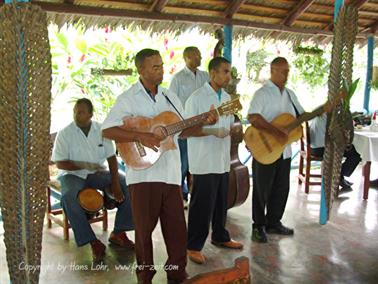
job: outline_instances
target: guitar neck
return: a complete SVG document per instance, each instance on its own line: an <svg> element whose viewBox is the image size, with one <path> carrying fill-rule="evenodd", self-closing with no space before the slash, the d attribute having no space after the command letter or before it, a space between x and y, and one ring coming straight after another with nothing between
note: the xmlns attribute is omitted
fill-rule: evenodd
<svg viewBox="0 0 378 284"><path fill-rule="evenodd" d="M322 105L310 113L305 113L301 115L286 127L286 128L289 132L301 125L304 122L312 119L320 115L324 112L324 105Z"/></svg>
<svg viewBox="0 0 378 284"><path fill-rule="evenodd" d="M167 126L166 127L167 132L168 136L173 135L193 126L198 125L199 125L205 121L209 112L212 112L210 111L205 113L203 113L201 114L178 122ZM214 112L217 110L211 110Z"/></svg>

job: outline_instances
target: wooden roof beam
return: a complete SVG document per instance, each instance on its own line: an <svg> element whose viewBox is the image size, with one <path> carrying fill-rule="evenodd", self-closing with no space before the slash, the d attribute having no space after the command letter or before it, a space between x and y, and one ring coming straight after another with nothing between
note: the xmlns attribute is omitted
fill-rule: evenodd
<svg viewBox="0 0 378 284"><path fill-rule="evenodd" d="M316 0L302 0L301 2L296 5L296 6L282 22L282 24L287 26L291 26L299 16L305 12L305 10Z"/></svg>
<svg viewBox="0 0 378 284"><path fill-rule="evenodd" d="M365 28L362 32L366 32L375 34L377 32L378 28L378 20L375 22L370 26Z"/></svg>
<svg viewBox="0 0 378 284"><path fill-rule="evenodd" d="M352 0L350 3L350 5L356 7L358 11L359 10L363 4L367 2L369 0L354 0L354 1ZM328 31L333 31L334 27L334 25L333 21L324 29Z"/></svg>
<svg viewBox="0 0 378 284"><path fill-rule="evenodd" d="M310 29L284 26L277 24L267 24L260 22L253 22L245 20L231 19L220 17L201 16L197 15L174 14L151 12L120 9L116 9L101 7L86 6L67 4L36 1L32 1L32 3L40 6L44 10L48 12L68 14L71 14L79 16L98 16L122 18L129 18L130 20L157 21L182 22L187 23L229 25L239 26L241 27L258 29L294 33L316 36L315 35L333 36L333 33L318 29ZM360 33L356 36L359 38L366 38L370 33ZM4 4L0 4L1 7Z"/></svg>
<svg viewBox="0 0 378 284"><path fill-rule="evenodd" d="M149 11L153 12L153 11L157 12L161 12L166 4L167 4L168 0L154 0L154 1L151 6L150 5Z"/></svg>
<svg viewBox="0 0 378 284"><path fill-rule="evenodd" d="M358 9L360 9L363 4L369 0L355 0L353 1L352 1L350 5L356 7Z"/></svg>
<svg viewBox="0 0 378 284"><path fill-rule="evenodd" d="M242 5L243 5L246 0L233 0L226 9L224 13L227 18L232 18L235 13L237 13L237 12L241 6Z"/></svg>

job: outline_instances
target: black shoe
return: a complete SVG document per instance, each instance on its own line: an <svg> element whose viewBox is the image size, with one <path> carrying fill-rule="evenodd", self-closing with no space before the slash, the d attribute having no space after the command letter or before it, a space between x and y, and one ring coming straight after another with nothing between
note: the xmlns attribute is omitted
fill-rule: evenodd
<svg viewBox="0 0 378 284"><path fill-rule="evenodd" d="M290 228L286 227L281 224L279 224L272 227L267 227L266 232L269 234L289 235L293 235L294 234L294 230Z"/></svg>
<svg viewBox="0 0 378 284"><path fill-rule="evenodd" d="M354 184L348 181L343 178L341 179L340 180L339 186L342 188L349 188L351 191L351 185L352 185Z"/></svg>
<svg viewBox="0 0 378 284"><path fill-rule="evenodd" d="M267 236L264 227L255 227L257 228L253 228L252 235L252 241L262 243L267 243Z"/></svg>

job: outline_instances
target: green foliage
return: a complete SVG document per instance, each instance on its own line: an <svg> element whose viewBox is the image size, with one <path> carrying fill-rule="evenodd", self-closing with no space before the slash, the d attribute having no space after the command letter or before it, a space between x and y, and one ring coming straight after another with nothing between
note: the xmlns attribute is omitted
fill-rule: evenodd
<svg viewBox="0 0 378 284"><path fill-rule="evenodd" d="M299 76L302 81L306 83L313 88L317 86L325 85L328 75L329 71L329 62L324 58L323 54L323 50L318 48L306 47L295 47L294 50L296 57L293 63L299 72Z"/></svg>
<svg viewBox="0 0 378 284"><path fill-rule="evenodd" d="M247 55L246 66L247 74L248 78L258 82L260 73L264 66L268 65L267 58L272 54L264 49L260 49L253 52L248 52Z"/></svg>
<svg viewBox="0 0 378 284"><path fill-rule="evenodd" d="M346 96L343 101L343 104L344 110L349 110L350 106L350 101L357 88L358 84L360 79L359 78L354 81L353 81L351 85L350 86L344 78L343 79L343 88L346 92Z"/></svg>
<svg viewBox="0 0 378 284"><path fill-rule="evenodd" d="M84 96L88 97L93 103L97 113L100 117L107 113L114 102L117 95L131 84L137 80L136 74L127 77L105 76L95 72L91 72L91 69L111 69L116 70L127 69L134 66L131 51L127 51L120 43L114 41L110 42L103 38L100 38L94 41L90 41L83 35L83 31L77 28L73 34L67 35L67 31L60 31L56 30L50 37L52 56L53 82L53 99L67 92L71 94L71 100Z"/></svg>

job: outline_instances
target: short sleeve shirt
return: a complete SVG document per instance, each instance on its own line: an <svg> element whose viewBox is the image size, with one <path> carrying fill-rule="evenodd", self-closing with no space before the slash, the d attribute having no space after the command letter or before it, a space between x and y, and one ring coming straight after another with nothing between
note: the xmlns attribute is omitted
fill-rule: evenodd
<svg viewBox="0 0 378 284"><path fill-rule="evenodd" d="M194 74L189 68L185 67L183 69L173 76L169 89L171 91L177 95L181 102L184 108L186 101L191 94L196 90L201 87L207 82L209 81L209 77L207 72L199 70Z"/></svg>
<svg viewBox="0 0 378 284"><path fill-rule="evenodd" d="M266 120L270 122L279 115L285 113L289 113L296 117L295 107L299 114L303 114L304 110L300 104L294 92L286 87L282 93L280 90L272 81L268 80L261 88L256 91L252 100L249 107L248 114L259 114ZM283 154L283 158L286 159L291 157L291 145L287 145L284 150Z"/></svg>
<svg viewBox="0 0 378 284"><path fill-rule="evenodd" d="M56 162L61 161L78 161L94 163L104 165L107 158L115 155L115 148L112 141L102 137L101 126L98 122L92 121L88 136L86 136L80 128L73 122L60 131L58 133L54 145L52 157L52 161ZM72 174L85 179L87 175L96 172L84 169L83 169L74 171L60 170L59 175Z"/></svg>
<svg viewBox="0 0 378 284"><path fill-rule="evenodd" d="M311 149L312 148L321 148L325 146L325 138L327 119L327 114L323 114L313 119L310 124Z"/></svg>
<svg viewBox="0 0 378 284"><path fill-rule="evenodd" d="M153 99L147 92L143 85L139 81L118 97L114 105L103 123L102 129L123 125L123 119L129 117L143 116L144 117L152 118L164 111L171 111L178 115L177 111L184 115L183 109L180 102L175 94L158 85L158 92ZM144 182L163 182L169 184L181 185L181 166L180 155L177 144L177 135L174 135L174 141L177 148L173 150L169 150L163 153L153 166L142 170L135 170L131 168L127 168L126 173L127 184L134 184ZM167 96L171 102L168 101L165 96ZM171 104L175 105L175 109Z"/></svg>
<svg viewBox="0 0 378 284"><path fill-rule="evenodd" d="M223 138L218 138L212 135L199 137L188 137L188 148L189 170L191 174L222 174L230 171L230 136ZM209 83L205 83L203 87L194 92L188 99L185 106L185 113L188 118L209 111L211 104L216 108L223 103L231 100L230 96L222 88L220 98L219 100L218 95ZM223 127L229 130L234 121L233 115L229 115L225 116L221 116L216 124L205 127L212 128L218 128Z"/></svg>

